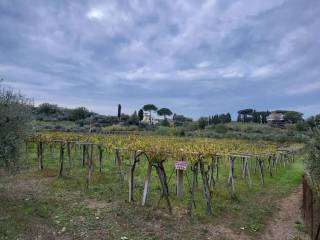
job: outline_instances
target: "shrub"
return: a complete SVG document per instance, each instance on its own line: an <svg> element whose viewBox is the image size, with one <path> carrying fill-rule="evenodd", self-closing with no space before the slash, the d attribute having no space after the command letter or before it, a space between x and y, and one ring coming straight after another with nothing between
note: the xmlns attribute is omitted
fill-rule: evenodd
<svg viewBox="0 0 320 240"><path fill-rule="evenodd" d="M163 126L160 126L155 130L155 134L159 135L170 136L176 135L176 130L177 129Z"/></svg>
<svg viewBox="0 0 320 240"><path fill-rule="evenodd" d="M32 108L31 101L20 94L16 93L11 90L2 89L0 92L0 165L4 166L9 170L17 170L24 146L25 141L31 133L32 128L31 124L32 116Z"/></svg>
<svg viewBox="0 0 320 240"><path fill-rule="evenodd" d="M228 130L227 126L226 126L223 124L217 124L215 127L215 131L218 133L226 133Z"/></svg>
<svg viewBox="0 0 320 240"><path fill-rule="evenodd" d="M320 129L319 127L314 129L313 128L312 137L308 145L308 157L306 161L305 160L306 169L310 176L313 183L319 187L320 187Z"/></svg>

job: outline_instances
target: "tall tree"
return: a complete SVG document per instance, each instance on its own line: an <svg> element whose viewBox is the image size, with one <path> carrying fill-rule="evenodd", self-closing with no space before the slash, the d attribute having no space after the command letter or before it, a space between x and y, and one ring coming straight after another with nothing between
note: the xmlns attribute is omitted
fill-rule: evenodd
<svg viewBox="0 0 320 240"><path fill-rule="evenodd" d="M303 113L298 112L294 111L289 111L284 114L284 120L290 123L297 123L301 121L303 121Z"/></svg>
<svg viewBox="0 0 320 240"><path fill-rule="evenodd" d="M140 109L138 112L138 116L139 122L140 124L143 119L144 115L143 109Z"/></svg>
<svg viewBox="0 0 320 240"><path fill-rule="evenodd" d="M0 168L4 166L9 170L17 170L19 167L19 160L22 160L22 150L24 146L25 140L31 135L32 127L31 125L32 115L31 111L32 107L32 101L22 96L22 95L11 90L2 89L0 81Z"/></svg>
<svg viewBox="0 0 320 240"><path fill-rule="evenodd" d="M213 116L213 120L212 121L214 125L219 124L220 123L220 119L218 114L217 114Z"/></svg>
<svg viewBox="0 0 320 240"><path fill-rule="evenodd" d="M228 123L232 121L231 115L232 114L228 113L226 115L226 122Z"/></svg>
<svg viewBox="0 0 320 240"><path fill-rule="evenodd" d="M75 121L87 118L87 117L91 116L91 113L84 107L79 107L74 109L73 109L71 113L70 114L70 120Z"/></svg>
<svg viewBox="0 0 320 240"><path fill-rule="evenodd" d="M171 110L167 108L162 108L158 110L157 113L159 116L163 116L164 118L165 120L166 118L166 116L171 116L173 114Z"/></svg>
<svg viewBox="0 0 320 240"><path fill-rule="evenodd" d="M198 125L200 129L204 129L208 124L208 118L206 117L200 117L198 121Z"/></svg>
<svg viewBox="0 0 320 240"><path fill-rule="evenodd" d="M244 110L239 110L238 113L238 120L240 119L241 122L250 122L252 120L252 116L254 111L253 109L242 109Z"/></svg>
<svg viewBox="0 0 320 240"><path fill-rule="evenodd" d="M136 111L134 111L134 112L128 119L126 123L130 125L138 125L139 123L139 118Z"/></svg>
<svg viewBox="0 0 320 240"><path fill-rule="evenodd" d="M147 104L143 106L143 110L149 112L150 115L149 116L150 126L152 123L152 113L153 111L157 111L158 108L154 105L152 104Z"/></svg>
<svg viewBox="0 0 320 240"><path fill-rule="evenodd" d="M118 118L120 122L121 119L121 104L118 104Z"/></svg>

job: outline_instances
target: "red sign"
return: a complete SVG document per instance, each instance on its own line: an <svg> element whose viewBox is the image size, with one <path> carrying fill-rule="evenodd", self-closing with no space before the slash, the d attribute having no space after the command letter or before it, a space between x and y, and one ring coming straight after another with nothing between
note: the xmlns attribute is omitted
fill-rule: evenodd
<svg viewBox="0 0 320 240"><path fill-rule="evenodd" d="M187 162L185 161L176 161L175 166L176 170L186 170L187 168Z"/></svg>

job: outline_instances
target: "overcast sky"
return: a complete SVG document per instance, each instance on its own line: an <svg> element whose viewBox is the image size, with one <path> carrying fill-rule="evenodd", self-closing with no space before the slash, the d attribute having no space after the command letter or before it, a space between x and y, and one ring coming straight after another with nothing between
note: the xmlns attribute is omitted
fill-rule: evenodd
<svg viewBox="0 0 320 240"><path fill-rule="evenodd" d="M116 114L117 104L121 103L124 112L131 113L147 103L152 103L160 107L169 107L174 112L193 117L218 113L229 112L235 115L236 111L243 108L255 108L259 110L291 109L302 111L307 116L320 112L320 0L314 0L173 0L126 0L87 1L79 0L0 0L0 78L4 79L5 85L18 89L27 96L34 98L36 104L48 102L67 107L84 106L93 111L104 114Z"/></svg>

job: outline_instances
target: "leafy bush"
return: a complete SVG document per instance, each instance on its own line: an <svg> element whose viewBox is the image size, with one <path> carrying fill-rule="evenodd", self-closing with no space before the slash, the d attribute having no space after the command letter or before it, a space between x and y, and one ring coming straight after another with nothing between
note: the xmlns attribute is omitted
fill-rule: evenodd
<svg viewBox="0 0 320 240"><path fill-rule="evenodd" d="M25 141L31 133L32 128L31 124L32 116L32 110L31 101L20 94L15 93L11 90L2 89L0 92L0 165L5 166L9 170L16 170L19 166L19 161L21 158L23 148L24 150L24 145Z"/></svg>
<svg viewBox="0 0 320 240"><path fill-rule="evenodd" d="M217 124L215 127L215 131L218 133L226 133L228 130L227 126L226 126L223 124Z"/></svg>
<svg viewBox="0 0 320 240"><path fill-rule="evenodd" d="M319 188L320 186L320 129L319 127L314 129L313 128L312 137L312 138L308 146L308 157L306 161L305 162L307 171L309 174L314 184L316 184Z"/></svg>
<svg viewBox="0 0 320 240"><path fill-rule="evenodd" d="M171 136L176 135L176 129L174 128L167 127L163 126L159 126L155 131L155 134L160 135L167 136Z"/></svg>
<svg viewBox="0 0 320 240"><path fill-rule="evenodd" d="M126 126L122 125L111 125L113 126L103 127L103 131L107 132L112 131L138 131L139 129L139 127L135 125Z"/></svg>

